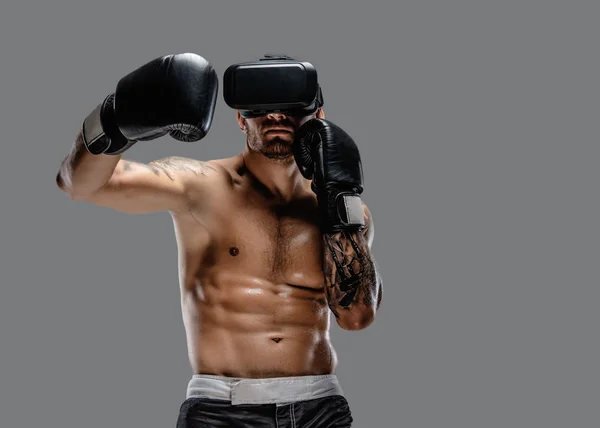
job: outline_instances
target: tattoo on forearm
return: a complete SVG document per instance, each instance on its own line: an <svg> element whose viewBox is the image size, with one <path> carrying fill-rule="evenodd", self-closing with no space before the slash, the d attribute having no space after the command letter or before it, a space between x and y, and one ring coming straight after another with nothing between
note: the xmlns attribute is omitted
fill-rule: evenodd
<svg viewBox="0 0 600 428"><path fill-rule="evenodd" d="M205 162L179 157L169 157L164 159L153 161L147 164L130 161L124 161L124 171L132 171L141 168L149 170L158 176L165 174L169 179L174 180L174 172L190 172L199 175L205 175L210 171L216 171L212 166Z"/></svg>
<svg viewBox="0 0 600 428"><path fill-rule="evenodd" d="M376 267L370 255L367 241L360 232L339 232L324 235L325 252L324 259L324 268L326 291L329 303L333 313L339 317L338 308L349 309L352 304L358 302L368 306L373 306L377 290L377 281Z"/></svg>

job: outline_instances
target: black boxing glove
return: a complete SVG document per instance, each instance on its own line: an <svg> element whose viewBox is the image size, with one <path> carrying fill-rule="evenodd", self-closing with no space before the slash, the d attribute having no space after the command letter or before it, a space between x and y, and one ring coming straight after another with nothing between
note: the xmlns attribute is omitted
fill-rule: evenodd
<svg viewBox="0 0 600 428"><path fill-rule="evenodd" d="M118 82L115 92L107 97L85 120L83 126L84 143L91 154L120 154L139 141L149 141L168 134L179 141L194 142L204 138L210 128L213 119L218 87L218 78L212 65L201 56L189 53L164 56L153 60L127 75Z"/></svg>
<svg viewBox="0 0 600 428"><path fill-rule="evenodd" d="M364 228L364 214L362 201L360 196L363 191L363 178L361 161L358 147L350 136L336 125L323 119L311 119L296 130L292 148L294 157L301 173L307 179L312 179L312 190L316 194L321 214L323 232L328 233L339 231L356 231Z"/></svg>

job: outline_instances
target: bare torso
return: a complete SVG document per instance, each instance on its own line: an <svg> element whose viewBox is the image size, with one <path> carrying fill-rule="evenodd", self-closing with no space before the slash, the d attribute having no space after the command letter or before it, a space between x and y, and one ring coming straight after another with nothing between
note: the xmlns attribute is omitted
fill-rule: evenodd
<svg viewBox="0 0 600 428"><path fill-rule="evenodd" d="M322 240L318 225L316 198L308 188L291 202L277 203L260 189L244 169L243 163L240 157L215 162L227 169L229 181L215 188L208 197L194 198L193 187L190 192L190 211L173 214L179 247L181 300L191 366L194 372L237 377L273 377L331 373L335 370L337 359L329 339L330 311L326 301L322 265Z"/></svg>

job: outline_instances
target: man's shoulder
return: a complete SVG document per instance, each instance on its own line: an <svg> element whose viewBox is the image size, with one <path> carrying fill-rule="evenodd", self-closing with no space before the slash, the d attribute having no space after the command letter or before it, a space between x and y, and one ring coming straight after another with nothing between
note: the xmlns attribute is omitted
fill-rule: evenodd
<svg viewBox="0 0 600 428"><path fill-rule="evenodd" d="M221 168L227 175L230 179L234 180L239 178L239 173L242 168L244 164L243 156L240 154L232 157L216 159L211 161L211 164L215 165L216 168Z"/></svg>

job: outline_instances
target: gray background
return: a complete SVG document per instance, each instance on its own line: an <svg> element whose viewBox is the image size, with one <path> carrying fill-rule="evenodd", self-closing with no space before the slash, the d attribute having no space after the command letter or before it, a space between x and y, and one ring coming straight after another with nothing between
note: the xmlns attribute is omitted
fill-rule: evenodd
<svg viewBox="0 0 600 428"><path fill-rule="evenodd" d="M600 421L598 330L599 265L598 140L598 2L463 1L343 2L220 2L60 1L4 3L0 12L1 77L0 81L1 161L0 427L173 427L190 374L179 307L176 248L170 217L166 213L132 216L71 200L54 186L55 173L85 115L101 101L121 77L152 58L170 53L194 51L211 60L220 75L230 63L254 59L268 52L285 52L316 64L324 89L326 115L354 136L362 151L366 179L364 199L374 215L376 228L374 252L385 281L385 298L376 322L365 331L347 332L334 327L332 338L342 360L338 371L359 427L461 428L502 427L597 427ZM143 162L170 154L206 159L235 155L243 146L243 138L221 97L210 135L199 144L187 145L164 139L135 146L125 157Z"/></svg>

